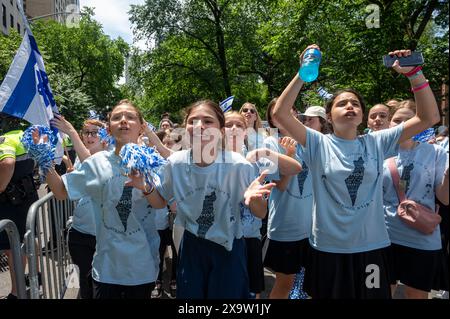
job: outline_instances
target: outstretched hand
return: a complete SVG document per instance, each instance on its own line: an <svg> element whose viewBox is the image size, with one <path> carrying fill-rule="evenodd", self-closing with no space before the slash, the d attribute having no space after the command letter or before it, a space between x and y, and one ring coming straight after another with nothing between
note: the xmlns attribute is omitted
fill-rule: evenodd
<svg viewBox="0 0 450 319"><path fill-rule="evenodd" d="M270 183L263 185L262 184L264 181L269 172L270 171L266 170L263 172L253 181L247 189L244 194L245 205L249 206L251 201L255 200L256 199L262 199L266 194L267 196L270 194L271 190L277 184L273 183Z"/></svg>
<svg viewBox="0 0 450 319"><path fill-rule="evenodd" d="M138 171L133 170L128 176L129 180L125 183L125 186L130 186L138 189L142 191L145 191L145 186L146 186L144 178L143 174L142 176Z"/></svg>
<svg viewBox="0 0 450 319"><path fill-rule="evenodd" d="M70 135L70 133L76 133L76 131L72 124L64 118L65 117L59 114L54 114L54 118L50 121L51 125L55 127L62 132L68 135Z"/></svg>
<svg viewBox="0 0 450 319"><path fill-rule="evenodd" d="M285 150L286 155L292 157L295 153L297 149L297 143L293 138L286 136L284 137L279 139L279 143L281 147Z"/></svg>
<svg viewBox="0 0 450 319"><path fill-rule="evenodd" d="M320 51L321 51L319 46L315 44L311 44L313 45L310 45L305 49L304 50L301 54L300 57L300 65L302 64L303 58L304 55L307 50L312 49L316 49Z"/></svg>
<svg viewBox="0 0 450 319"><path fill-rule="evenodd" d="M400 74L402 74L410 72L415 67L401 67L399 61L400 60L396 60L393 65L392 68L397 72ZM395 55L398 57L406 57L410 55L411 55L411 50L395 50L397 51L389 52L390 57Z"/></svg>

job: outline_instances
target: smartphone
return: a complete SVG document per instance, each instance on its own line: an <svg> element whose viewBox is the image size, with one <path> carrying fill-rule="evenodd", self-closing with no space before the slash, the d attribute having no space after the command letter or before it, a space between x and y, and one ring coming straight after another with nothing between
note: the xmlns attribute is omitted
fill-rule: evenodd
<svg viewBox="0 0 450 319"><path fill-rule="evenodd" d="M398 59L400 63L400 66L404 67L407 66L415 66L422 65L424 64L424 60L423 56L421 52L411 52L413 53L409 56L405 57L400 57L400 58L395 55L392 56L388 55L383 56L383 63L386 67L391 68L395 61Z"/></svg>

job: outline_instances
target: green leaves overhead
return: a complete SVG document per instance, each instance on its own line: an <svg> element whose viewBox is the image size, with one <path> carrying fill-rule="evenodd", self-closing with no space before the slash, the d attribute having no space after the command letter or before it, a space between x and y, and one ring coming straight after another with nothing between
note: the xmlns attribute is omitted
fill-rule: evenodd
<svg viewBox="0 0 450 319"><path fill-rule="evenodd" d="M306 46L312 43L318 43L324 53L319 83L330 91L344 87L354 87L362 93L371 105L394 97L401 98L411 97L406 80L395 76L382 65L382 56L392 50L413 47L424 52L426 62L425 73L437 91L444 77L448 80L448 1L405 1L397 0L371 1L263 0L197 0L179 1L147 0L144 5L133 6L130 15L136 36L147 39L151 49L143 54L134 53L135 71L132 75L140 79L141 106L153 114L160 114L165 111L176 113L185 106L201 98L209 98L219 101L231 94L236 96L235 109L248 100L256 103L262 110L271 98L280 94L298 70L299 56ZM322 103L312 90L313 86L307 85L298 103L303 109L305 103ZM379 28L368 28L366 23L370 16L379 13Z"/></svg>

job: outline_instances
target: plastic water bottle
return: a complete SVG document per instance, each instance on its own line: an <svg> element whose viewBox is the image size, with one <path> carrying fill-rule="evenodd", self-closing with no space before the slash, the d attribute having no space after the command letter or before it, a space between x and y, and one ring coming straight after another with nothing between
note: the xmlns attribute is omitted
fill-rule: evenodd
<svg viewBox="0 0 450 319"><path fill-rule="evenodd" d="M302 63L301 67L299 71L299 75L302 80L306 82L312 82L317 79L319 72L319 68L321 60L321 52L316 49L308 49L304 54Z"/></svg>

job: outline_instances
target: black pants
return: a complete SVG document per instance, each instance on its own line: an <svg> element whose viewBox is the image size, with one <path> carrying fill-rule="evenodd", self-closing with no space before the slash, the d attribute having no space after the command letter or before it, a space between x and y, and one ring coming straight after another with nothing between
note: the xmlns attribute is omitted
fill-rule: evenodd
<svg viewBox="0 0 450 319"><path fill-rule="evenodd" d="M126 286L113 284L101 283L93 280L93 295L94 299L151 299L151 293L155 286L155 282L146 284L134 286Z"/></svg>
<svg viewBox="0 0 450 319"><path fill-rule="evenodd" d="M160 238L160 243L159 252L160 258L159 269L158 280L161 281L162 277L164 261L164 257L167 246L170 246L172 251L172 263L171 276L171 280L176 280L177 262L177 254L175 246L172 235L172 230L169 228L162 230L158 230Z"/></svg>
<svg viewBox="0 0 450 319"><path fill-rule="evenodd" d="M68 242L69 246L69 250L73 263L78 266L80 274L79 282L80 284L80 289L79 294L82 299L93 299L92 270L92 264L93 258L95 251L96 240L95 236L90 235L82 233L78 231L73 228L70 228L69 233L69 237Z"/></svg>

